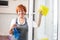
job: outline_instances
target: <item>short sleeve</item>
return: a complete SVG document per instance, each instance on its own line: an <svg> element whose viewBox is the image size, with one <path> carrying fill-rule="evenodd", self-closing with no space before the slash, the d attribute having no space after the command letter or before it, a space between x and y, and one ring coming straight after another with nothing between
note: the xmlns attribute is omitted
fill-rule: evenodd
<svg viewBox="0 0 60 40"><path fill-rule="evenodd" d="M12 19L10 25L10 29L9 30L12 28L13 24L16 24L16 19Z"/></svg>
<svg viewBox="0 0 60 40"><path fill-rule="evenodd" d="M11 22L10 26L13 26L11 25L16 24L16 19L12 19Z"/></svg>

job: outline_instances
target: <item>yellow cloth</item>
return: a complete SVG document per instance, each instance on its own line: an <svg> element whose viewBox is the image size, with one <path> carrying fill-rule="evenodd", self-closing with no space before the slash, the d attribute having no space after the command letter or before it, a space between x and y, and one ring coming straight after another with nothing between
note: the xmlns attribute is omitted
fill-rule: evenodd
<svg viewBox="0 0 60 40"><path fill-rule="evenodd" d="M48 40L48 38L42 38L39 40Z"/></svg>
<svg viewBox="0 0 60 40"><path fill-rule="evenodd" d="M48 9L49 11L48 7L47 7L43 5L41 5L38 11L40 14L41 10L43 12L41 14L45 16L48 14Z"/></svg>

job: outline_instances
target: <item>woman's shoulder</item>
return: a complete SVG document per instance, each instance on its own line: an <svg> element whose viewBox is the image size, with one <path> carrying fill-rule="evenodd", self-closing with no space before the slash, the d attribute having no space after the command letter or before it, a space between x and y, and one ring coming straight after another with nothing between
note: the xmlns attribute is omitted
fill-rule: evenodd
<svg viewBox="0 0 60 40"><path fill-rule="evenodd" d="M12 18L14 19L11 19L10 26L11 28L15 23L16 25L16 18Z"/></svg>
<svg viewBox="0 0 60 40"><path fill-rule="evenodd" d="M14 19L11 19L11 21L16 21L16 18L12 18Z"/></svg>
<svg viewBox="0 0 60 40"><path fill-rule="evenodd" d="M29 22L29 18L25 18L27 22Z"/></svg>
<svg viewBox="0 0 60 40"><path fill-rule="evenodd" d="M15 24L16 22L16 18L12 18L14 19L11 19L11 24Z"/></svg>

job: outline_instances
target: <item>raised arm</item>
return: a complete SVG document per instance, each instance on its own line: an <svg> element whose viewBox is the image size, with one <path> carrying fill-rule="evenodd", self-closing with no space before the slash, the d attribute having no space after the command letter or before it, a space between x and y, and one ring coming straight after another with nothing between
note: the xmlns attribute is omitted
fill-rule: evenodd
<svg viewBox="0 0 60 40"><path fill-rule="evenodd" d="M41 7L40 5L39 11L38 9L39 13L38 15L39 15L36 22L34 22L38 25L36 26L39 27L41 23L41 19L42 15L45 16L48 14L48 10L49 10L47 6L42 5Z"/></svg>
<svg viewBox="0 0 60 40"><path fill-rule="evenodd" d="M41 23L42 13L41 15L42 11L41 10L40 14L37 15L39 15L36 22L37 26L38 27L39 27Z"/></svg>
<svg viewBox="0 0 60 40"><path fill-rule="evenodd" d="M39 16L37 22L37 26L39 27L41 23L42 14L39 14Z"/></svg>

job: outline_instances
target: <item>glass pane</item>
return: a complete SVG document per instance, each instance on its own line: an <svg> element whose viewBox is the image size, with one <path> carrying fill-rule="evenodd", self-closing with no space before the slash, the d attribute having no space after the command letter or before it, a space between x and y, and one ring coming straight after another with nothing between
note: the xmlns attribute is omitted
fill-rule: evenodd
<svg viewBox="0 0 60 40"><path fill-rule="evenodd" d="M33 39L39 40L43 40L41 39L46 40L44 39L49 40L57 40L57 25L58 27L57 23L58 25L57 20L57 16L58 10L54 10L57 9L57 4L54 3L57 3L57 0L56 1L52 0L46 0L48 1L44 0L37 0L39 1L35 0L35 13L34 11L35 15L35 20L37 20L37 16L39 15L38 12L39 14L38 10L41 6L42 5L47 6L49 9L49 11L47 15L45 16L42 15L41 22L40 26L37 28L35 28L34 33L35 31L34 36L35 38Z"/></svg>

